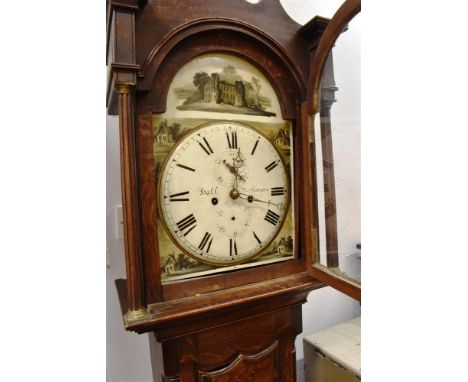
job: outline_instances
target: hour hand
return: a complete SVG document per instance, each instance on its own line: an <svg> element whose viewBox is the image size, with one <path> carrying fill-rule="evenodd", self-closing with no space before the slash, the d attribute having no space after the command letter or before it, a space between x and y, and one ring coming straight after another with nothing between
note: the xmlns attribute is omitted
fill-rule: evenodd
<svg viewBox="0 0 468 382"><path fill-rule="evenodd" d="M246 181L236 170L236 176L243 181L246 182Z"/></svg>
<svg viewBox="0 0 468 382"><path fill-rule="evenodd" d="M223 162L225 165L230 171L232 173L237 177L245 182L245 179L238 173L238 169L234 166L229 164L226 160L223 160Z"/></svg>

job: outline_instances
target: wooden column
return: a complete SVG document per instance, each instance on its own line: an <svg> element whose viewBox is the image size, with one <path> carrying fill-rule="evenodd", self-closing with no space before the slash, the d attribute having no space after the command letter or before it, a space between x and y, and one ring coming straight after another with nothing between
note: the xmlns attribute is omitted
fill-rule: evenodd
<svg viewBox="0 0 468 382"><path fill-rule="evenodd" d="M334 268L339 266L338 250L337 221L337 215L335 185L332 133L331 116L330 110L334 102L336 102L335 93L338 89L335 84L333 66L333 57L331 51L325 63L322 75L322 80L320 102L320 114L321 132L322 154L324 195L326 235L327 261L328 268Z"/></svg>
<svg viewBox="0 0 468 382"><path fill-rule="evenodd" d="M140 226L137 185L136 148L133 111L134 103L134 86L131 84L119 84L115 86L118 93L119 113L120 151L122 200L124 224L124 233L127 283L128 311L125 317L125 321L132 321L143 318L147 315L144 292L141 251L140 246Z"/></svg>

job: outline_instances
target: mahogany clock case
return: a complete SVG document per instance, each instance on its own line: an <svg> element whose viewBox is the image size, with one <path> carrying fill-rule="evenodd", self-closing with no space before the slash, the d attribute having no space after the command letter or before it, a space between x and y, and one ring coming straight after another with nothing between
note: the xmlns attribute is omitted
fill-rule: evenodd
<svg viewBox="0 0 468 382"><path fill-rule="evenodd" d="M231 381L236 380L295 381L295 338L302 330L301 307L311 290L325 286L322 282L312 277L317 246L314 237L317 226L314 191L314 147L308 131L313 128L311 117L314 113L312 101L317 95L311 84L321 69L311 66L319 43L324 53L333 43L333 34L324 41L321 37L330 20L317 16L303 27L290 19L278 1L265 0L252 4L244 0L147 0L108 0L108 46L107 55L109 71L107 94L108 113L119 114L121 173L127 279L116 281L126 329L141 333L150 332L150 339L154 379L160 381ZM163 283L159 248L157 179L159 174L155 164L153 117L167 112L170 86L179 70L194 59L204 55L228 55L247 62L261 72L272 88L278 100L280 117L291 126L293 146L293 175L290 181L294 194L294 257L286 261ZM346 4L353 9L360 5L359 0L347 0Z"/></svg>

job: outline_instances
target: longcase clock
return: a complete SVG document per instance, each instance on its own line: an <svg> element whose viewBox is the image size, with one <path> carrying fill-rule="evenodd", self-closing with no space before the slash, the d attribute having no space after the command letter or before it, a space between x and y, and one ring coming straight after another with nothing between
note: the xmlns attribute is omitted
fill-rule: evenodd
<svg viewBox="0 0 468 382"><path fill-rule="evenodd" d="M295 381L295 339L302 329L301 307L311 290L322 287L325 272L317 268L317 215L315 149L312 139L315 85L314 78L323 75L314 65L320 45L333 46L333 39L321 39L323 32L335 22L318 16L302 27L289 18L278 1L262 1L252 4L244 0L227 1L121 0L108 2L108 68L107 106L109 114L119 114L126 267L127 279L117 281L125 328L138 333L150 333L154 381Z"/></svg>

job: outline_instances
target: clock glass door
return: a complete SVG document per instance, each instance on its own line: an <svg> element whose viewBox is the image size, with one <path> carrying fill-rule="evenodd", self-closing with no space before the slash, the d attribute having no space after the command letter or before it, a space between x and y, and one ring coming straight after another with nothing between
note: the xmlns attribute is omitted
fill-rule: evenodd
<svg viewBox="0 0 468 382"><path fill-rule="evenodd" d="M360 152L361 140L360 117L360 18L358 14L350 18L351 13L356 13L356 1L347 1L327 27L335 30L335 39L325 30L324 35L329 49L321 51L323 55L322 68L317 86L318 96L315 101L315 113L311 122L313 126L311 137L312 167L315 183L315 218L314 247L315 253L313 271L313 275L340 289L356 298L360 298L361 260L361 157ZM347 5L349 14L344 11Z"/></svg>

